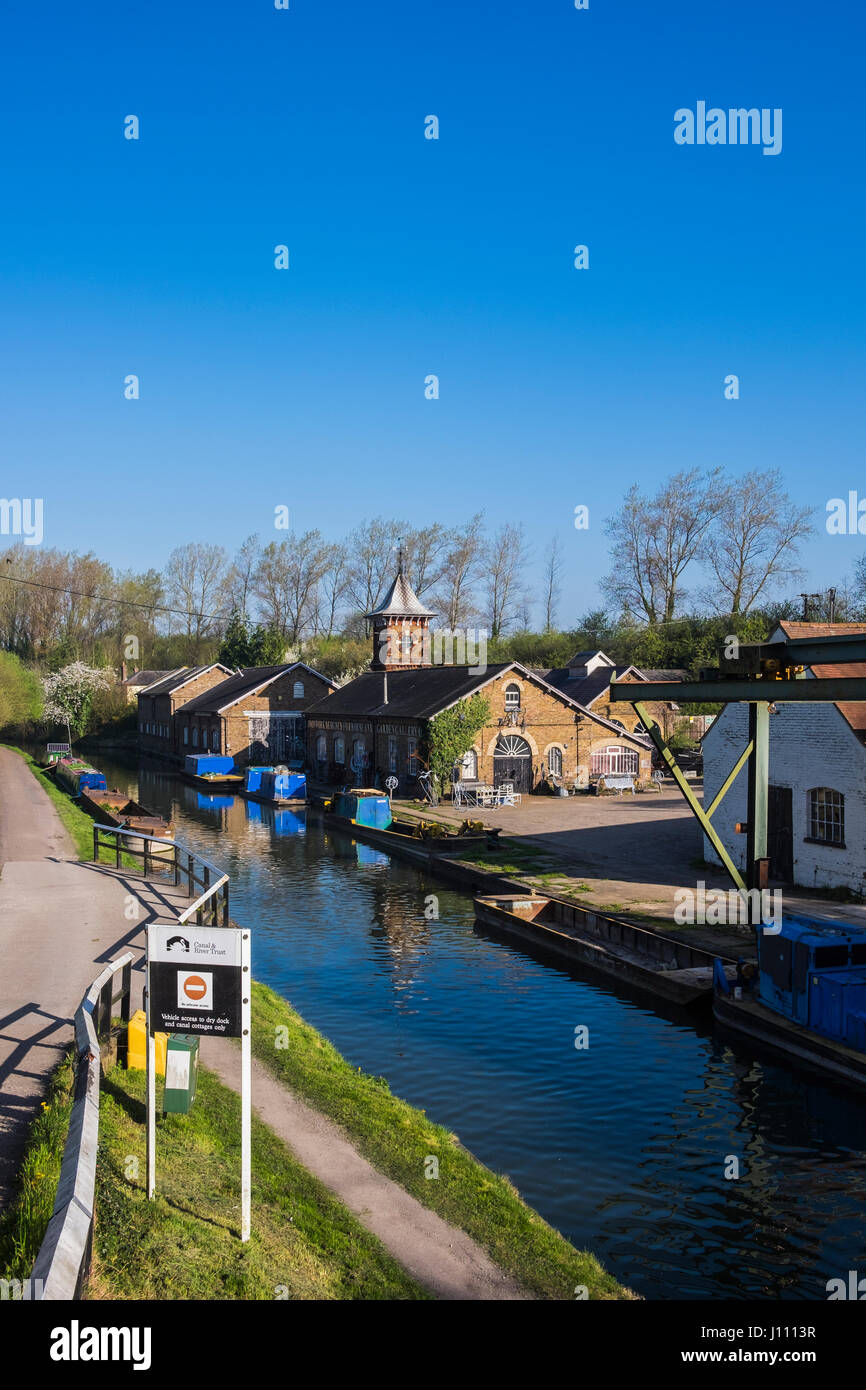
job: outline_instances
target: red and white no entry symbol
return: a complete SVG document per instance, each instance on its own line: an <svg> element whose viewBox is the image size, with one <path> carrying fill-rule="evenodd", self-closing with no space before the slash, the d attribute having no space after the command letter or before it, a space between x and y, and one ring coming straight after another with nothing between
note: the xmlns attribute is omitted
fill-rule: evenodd
<svg viewBox="0 0 866 1390"><path fill-rule="evenodd" d="M207 984L200 976L192 975L186 978L183 985L184 993L191 999L196 1001L201 999L207 994Z"/></svg>

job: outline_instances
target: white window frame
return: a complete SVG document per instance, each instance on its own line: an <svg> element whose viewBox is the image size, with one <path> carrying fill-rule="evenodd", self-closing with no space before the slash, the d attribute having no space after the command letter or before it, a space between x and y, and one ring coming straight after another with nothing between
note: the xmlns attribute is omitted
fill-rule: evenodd
<svg viewBox="0 0 866 1390"><path fill-rule="evenodd" d="M504 697L506 711L511 710L520 709L521 705L521 693L519 685L511 681L505 688Z"/></svg>

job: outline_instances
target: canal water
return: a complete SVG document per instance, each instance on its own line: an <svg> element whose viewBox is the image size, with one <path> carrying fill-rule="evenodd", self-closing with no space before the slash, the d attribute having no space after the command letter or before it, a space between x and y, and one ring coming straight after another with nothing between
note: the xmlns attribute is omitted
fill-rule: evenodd
<svg viewBox="0 0 866 1390"><path fill-rule="evenodd" d="M323 827L313 812L272 809L234 796L204 796L160 765L124 766L96 756L110 783L175 821L177 836L230 874L232 917L253 929L253 973L283 995L356 1066L387 1078L392 1090L453 1131L478 1158L510 1178L527 1201L577 1245L594 1251L617 1278L648 1299L772 1298L825 1300L827 1280L866 1270L866 1105L856 1095L715 1034L711 1020L661 1004L503 943L475 926L471 899L402 863ZM575 1029L588 1028L588 1048L575 1048Z"/></svg>

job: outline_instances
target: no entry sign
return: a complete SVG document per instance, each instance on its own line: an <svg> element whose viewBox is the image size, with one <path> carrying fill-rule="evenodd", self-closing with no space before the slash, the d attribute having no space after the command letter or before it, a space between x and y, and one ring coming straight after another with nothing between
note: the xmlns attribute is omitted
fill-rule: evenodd
<svg viewBox="0 0 866 1390"><path fill-rule="evenodd" d="M153 925L148 927L149 1009L150 1032L242 1036L242 1006L245 964L241 930L233 928L207 928L175 924L171 926ZM245 983L249 985L249 971Z"/></svg>

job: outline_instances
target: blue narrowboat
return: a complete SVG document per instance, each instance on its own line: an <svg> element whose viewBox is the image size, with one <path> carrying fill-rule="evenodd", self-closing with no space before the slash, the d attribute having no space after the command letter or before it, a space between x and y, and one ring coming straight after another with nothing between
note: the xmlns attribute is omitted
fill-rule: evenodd
<svg viewBox="0 0 866 1390"><path fill-rule="evenodd" d="M107 790L107 783L104 774L80 761L72 759L62 759L53 765L55 780L75 796L86 790Z"/></svg>
<svg viewBox="0 0 866 1390"><path fill-rule="evenodd" d="M236 769L233 757L209 753L194 753L185 755L182 775L198 786L234 790L240 790L243 783L243 775Z"/></svg>
<svg viewBox="0 0 866 1390"><path fill-rule="evenodd" d="M851 1081L866 1082L866 929L852 924L792 915L783 917L779 931L760 929L757 934L758 967L755 978L742 980L739 989L719 982L714 1001L714 1014L723 1024Z"/></svg>
<svg viewBox="0 0 866 1390"><path fill-rule="evenodd" d="M243 792L245 796L275 805L294 802L302 802L306 800L306 778L303 772L281 765L275 767L255 765L245 769Z"/></svg>

